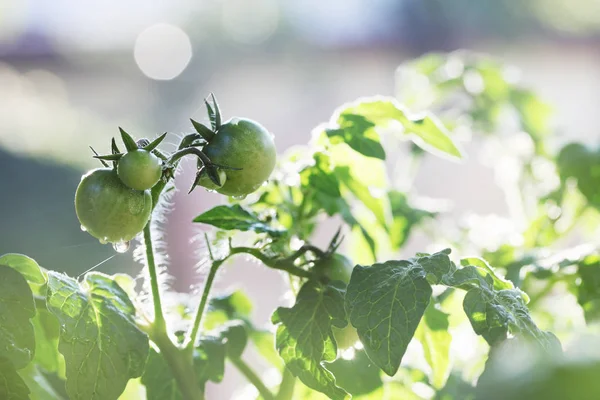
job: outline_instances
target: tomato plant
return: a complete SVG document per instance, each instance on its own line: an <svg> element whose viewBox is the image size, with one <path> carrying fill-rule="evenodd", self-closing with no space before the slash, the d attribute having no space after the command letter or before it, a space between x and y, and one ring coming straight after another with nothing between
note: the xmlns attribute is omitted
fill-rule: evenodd
<svg viewBox="0 0 600 400"><path fill-rule="evenodd" d="M171 153L158 148L167 135L137 140L121 128L122 151L114 138L108 154L93 154L105 166L84 175L75 196L75 209L85 231L125 252L125 242L138 237L145 270L140 280L121 274L110 276L93 270L76 279L43 267L27 256L12 253L0 257L0 399L71 399L75 400L206 399L207 386L220 383L232 365L252 387L241 398L271 400L344 399L567 399L583 400L600 398L597 381L600 359L594 343L577 346L579 333L594 334L600 315L600 254L597 249L600 217L599 152L578 144L559 145L553 141L549 107L531 90L506 78L505 66L495 60L466 53L428 55L401 66L398 97L368 97L340 106L327 123L317 127L309 144L276 159L273 136L257 122L238 117L224 122L214 95L205 101L208 124L191 120L193 131L184 135ZM192 222L205 228L198 239L205 281L201 292L168 296L157 265L156 224L168 207L165 197L172 191L182 157L194 157L198 169L190 190L199 186L225 195L223 204L199 212ZM422 161L435 155L440 166L466 158L458 132L468 131L486 146L486 158L510 204L508 217L453 213L420 200L412 183ZM289 294L274 310L268 327L253 320L251 299L240 290L215 293L211 290L217 275L239 256L252 258L287 279ZM270 370L253 368L252 355L260 355ZM506 134L505 111L513 116L514 135ZM423 252L407 251L409 243L421 244ZM482 84L473 90L473 76ZM458 95L470 101L454 102ZM402 147L401 155L389 152Z"/></svg>

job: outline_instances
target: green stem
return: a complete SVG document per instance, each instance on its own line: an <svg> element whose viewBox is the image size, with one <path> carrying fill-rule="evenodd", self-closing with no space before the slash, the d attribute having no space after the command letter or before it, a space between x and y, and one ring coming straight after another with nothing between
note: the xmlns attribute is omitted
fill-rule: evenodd
<svg viewBox="0 0 600 400"><path fill-rule="evenodd" d="M218 270L220 266L224 260L220 260L218 261L213 261L203 290L202 298L197 310L193 325L189 332L188 336L186 340L185 348L189 351L193 349L200 327L204 310L205 310L211 288Z"/></svg>
<svg viewBox="0 0 600 400"><path fill-rule="evenodd" d="M275 400L292 400L296 381L296 379L287 368L284 368L282 380L277 395L275 396Z"/></svg>
<svg viewBox="0 0 600 400"><path fill-rule="evenodd" d="M151 336L152 341L159 347L160 353L167 363L174 377L181 392L183 399L188 400L204 400L204 394L197 382L193 365L193 361L189 354L182 351L174 345L166 333L156 332L156 334Z"/></svg>
<svg viewBox="0 0 600 400"><path fill-rule="evenodd" d="M316 278L316 275L312 272L303 269L293 265L293 260L298 257L294 255L288 258L278 260L268 257L257 249L246 247L233 247L231 251L230 255L241 253L249 254L256 258L268 267L274 269L285 271L293 275L309 279ZM301 251L299 250L296 254L297 254ZM305 250L304 252L309 250Z"/></svg>
<svg viewBox="0 0 600 400"><path fill-rule="evenodd" d="M272 393L264 384L260 378L244 361L239 358L230 358L230 360L235 367L241 372L252 385L256 387L263 399L264 400L276 400Z"/></svg>
<svg viewBox="0 0 600 400"><path fill-rule="evenodd" d="M161 303L160 291L156 266L155 264L153 246L151 235L151 224L152 220L150 219L143 231L146 253L146 261L150 277L153 305L154 303L154 320L153 324L154 328L160 331L166 332L166 326Z"/></svg>

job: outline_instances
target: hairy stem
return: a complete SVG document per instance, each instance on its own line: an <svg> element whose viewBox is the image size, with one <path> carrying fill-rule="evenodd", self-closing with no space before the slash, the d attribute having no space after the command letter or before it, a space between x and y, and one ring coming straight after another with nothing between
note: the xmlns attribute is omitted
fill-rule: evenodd
<svg viewBox="0 0 600 400"><path fill-rule="evenodd" d="M277 395L275 396L275 400L292 400L296 381L296 379L288 369L284 368L282 380Z"/></svg>
<svg viewBox="0 0 600 400"><path fill-rule="evenodd" d="M166 331L166 325L163 313L161 301L157 270L155 263L153 246L151 234L151 224L152 220L150 219L143 231L146 254L146 263L149 271L153 303L154 305L154 321L153 323L154 327L160 331Z"/></svg>
<svg viewBox="0 0 600 400"><path fill-rule="evenodd" d="M230 358L230 360L235 367L240 371L253 386L255 386L258 391L263 399L264 400L275 400L275 398L271 391L267 388L260 378L244 361L239 358Z"/></svg>
<svg viewBox="0 0 600 400"><path fill-rule="evenodd" d="M206 282L204 286L202 297L195 316L194 322L190 330L187 338L185 344L186 349L190 350L193 349L200 327L205 308L208 301L210 291L215 278L217 272L224 260L219 260L212 263Z"/></svg>
<svg viewBox="0 0 600 400"><path fill-rule="evenodd" d="M258 250L258 249L246 247L232 247L230 255L244 253L251 255L256 258L268 267L274 269L285 271L293 275L309 279L315 278L317 276L312 272L308 271L298 267L293 264L294 259L296 258L300 251L300 250L290 257L282 259L274 259L267 256Z"/></svg>

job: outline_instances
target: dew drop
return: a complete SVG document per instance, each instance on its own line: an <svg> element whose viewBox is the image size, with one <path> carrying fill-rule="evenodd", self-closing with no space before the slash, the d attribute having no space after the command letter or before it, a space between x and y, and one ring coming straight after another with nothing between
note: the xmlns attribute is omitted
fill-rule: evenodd
<svg viewBox="0 0 600 400"><path fill-rule="evenodd" d="M87 230L87 228L85 226L81 225L80 227L81 231L86 232Z"/></svg>
<svg viewBox="0 0 600 400"><path fill-rule="evenodd" d="M130 247L130 242L128 241L118 241L120 242L113 243L113 247L116 252L119 253L124 253L128 251Z"/></svg>
<svg viewBox="0 0 600 400"><path fill-rule="evenodd" d="M100 241L99 242L102 244L107 244L108 242L108 238L102 238L98 240Z"/></svg>
<svg viewBox="0 0 600 400"><path fill-rule="evenodd" d="M216 190L210 189L206 189L207 192L212 193L216 193Z"/></svg>
<svg viewBox="0 0 600 400"><path fill-rule="evenodd" d="M248 196L246 195L242 195L238 196L233 196L231 197L237 200L243 200Z"/></svg>

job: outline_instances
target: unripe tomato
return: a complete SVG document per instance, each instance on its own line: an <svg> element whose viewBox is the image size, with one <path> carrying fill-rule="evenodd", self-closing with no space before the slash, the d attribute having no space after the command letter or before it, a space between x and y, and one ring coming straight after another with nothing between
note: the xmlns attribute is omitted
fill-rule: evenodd
<svg viewBox="0 0 600 400"><path fill-rule="evenodd" d="M125 185L132 189L139 190L144 190L152 188L160 180L162 173L162 167L161 160L152 153L142 149L138 149L126 153L119 159L117 169L118 176Z"/></svg>
<svg viewBox="0 0 600 400"><path fill-rule="evenodd" d="M221 183L221 186L217 186L209 177L206 173L202 174L199 181L199 185L204 187L209 190L215 190L223 186L227 180L227 177L225 171L221 169L220 168L217 172Z"/></svg>
<svg viewBox="0 0 600 400"><path fill-rule="evenodd" d="M203 151L213 163L234 168L240 168L240 170L225 170L227 178L223 186L215 190L221 194L238 197L245 196L255 191L268 179L274 168L276 161L276 150L272 135L266 129L256 122L248 119L234 118L222 124L215 135L203 149Z"/></svg>
<svg viewBox="0 0 600 400"><path fill-rule="evenodd" d="M325 274L330 279L334 281L341 281L348 284L354 267L353 263L347 258L341 254L335 253L329 257L321 259L316 263L315 268L316 270Z"/></svg>
<svg viewBox="0 0 600 400"><path fill-rule="evenodd" d="M77 215L83 229L103 242L117 243L131 240L142 231L149 219L152 209L152 200L150 192L134 190L124 185L114 169L95 169L84 175L77 189L75 197L75 206Z"/></svg>

